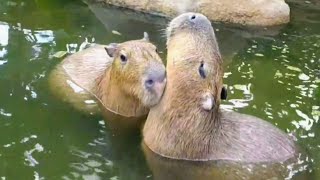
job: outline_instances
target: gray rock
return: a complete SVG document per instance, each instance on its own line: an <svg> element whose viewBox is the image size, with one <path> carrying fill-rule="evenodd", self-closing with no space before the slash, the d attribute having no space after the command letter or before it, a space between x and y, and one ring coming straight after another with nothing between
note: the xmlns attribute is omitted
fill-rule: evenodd
<svg viewBox="0 0 320 180"><path fill-rule="evenodd" d="M207 16L210 20L214 21L250 26L272 26L289 23L290 19L290 10L288 4L283 0L182 0L178 1L166 0L90 0L93 1L100 2L102 1L108 4L153 14L169 17L173 17L177 15L189 11L198 12Z"/></svg>

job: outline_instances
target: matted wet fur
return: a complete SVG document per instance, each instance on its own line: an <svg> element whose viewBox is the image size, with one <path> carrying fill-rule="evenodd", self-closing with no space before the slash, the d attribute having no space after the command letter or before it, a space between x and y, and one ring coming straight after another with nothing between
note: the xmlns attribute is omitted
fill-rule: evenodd
<svg viewBox="0 0 320 180"><path fill-rule="evenodd" d="M77 109L86 113L97 114L102 111L97 107L101 104L103 113L106 119L110 118L123 119L119 117L134 119L138 117L145 117L148 112L150 107L156 104L160 100L165 85L165 68L162 61L156 51L156 47L149 41L148 36L145 32L143 39L129 41L118 44L114 43L107 45L101 45L97 44L93 46L69 56L62 61L53 71L50 76L50 86L52 90L58 97L63 99L68 102ZM150 76L155 77L159 76L164 78L160 81L155 83L155 88L146 89L145 82Z"/></svg>
<svg viewBox="0 0 320 180"><path fill-rule="evenodd" d="M210 22L206 17L200 14L192 13L185 13L172 20L169 25L167 35L167 47L168 51L167 62L167 84L166 89L160 102L150 110L148 117L143 130L143 135L144 143L154 152L164 157L175 159L195 161L224 160L242 163L275 163L283 162L296 157L299 153L298 148L292 138L279 129L268 122L255 117L234 112L227 112L219 109L220 101L220 95L223 83L223 77L222 60L219 51L214 32Z"/></svg>

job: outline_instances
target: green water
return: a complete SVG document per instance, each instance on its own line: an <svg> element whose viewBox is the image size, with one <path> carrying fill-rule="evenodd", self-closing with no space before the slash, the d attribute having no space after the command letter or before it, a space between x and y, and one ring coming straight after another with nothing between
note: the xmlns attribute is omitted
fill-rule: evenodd
<svg viewBox="0 0 320 180"><path fill-rule="evenodd" d="M165 51L165 40L161 34L168 20L131 13L124 13L120 10L112 9L104 9L94 6L90 7L78 0L16 0L10 1L0 0L0 179L125 179L153 179L139 146L140 136L130 137L121 142L112 136L101 118L86 117L73 110L67 105L52 96L48 90L47 77L50 71L61 59L52 57L57 51L75 52L86 39L90 42L104 43L117 42L133 39L141 38L143 31L148 31L152 41L158 45L160 50ZM308 159L311 163L313 172L320 178L320 129L319 122L320 90L320 4L313 1L309 4L303 1L291 0L291 23L278 31L272 33L248 32L236 28L226 27L220 24L215 26L220 48L225 59L225 80L229 93L228 100L224 102L224 108L254 115L271 122L287 132L295 132L299 142L308 152ZM112 30L120 31L121 36L113 34Z"/></svg>

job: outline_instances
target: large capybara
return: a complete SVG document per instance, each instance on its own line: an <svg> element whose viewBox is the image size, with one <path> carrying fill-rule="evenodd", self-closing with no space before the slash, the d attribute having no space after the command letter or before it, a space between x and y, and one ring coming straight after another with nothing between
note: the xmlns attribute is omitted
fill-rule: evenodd
<svg viewBox="0 0 320 180"><path fill-rule="evenodd" d="M145 145L155 153L163 157L170 159L193 161L212 161L216 163L223 161L232 163L251 164L255 164L264 163L269 164L286 162L291 159L295 159L299 153L298 147L292 138L278 128L267 122L259 118L234 112L228 112L219 109L223 83L223 76L222 61L213 29L210 22L204 15L195 13L185 13L175 18L171 21L167 30L167 83L165 91L159 103L155 106L151 108L143 129L143 140Z"/></svg>
<svg viewBox="0 0 320 180"><path fill-rule="evenodd" d="M52 91L59 97L73 105L77 109L86 113L97 114L101 108L106 120L113 119L117 121L135 119L134 124L141 121L136 121L136 118L146 116L150 108L159 102L166 84L166 76L165 67L157 52L156 46L149 42L148 34L144 33L143 39L129 41L121 43L112 43L108 45L95 45L65 58L52 72L49 80ZM98 105L102 106L99 110Z"/></svg>

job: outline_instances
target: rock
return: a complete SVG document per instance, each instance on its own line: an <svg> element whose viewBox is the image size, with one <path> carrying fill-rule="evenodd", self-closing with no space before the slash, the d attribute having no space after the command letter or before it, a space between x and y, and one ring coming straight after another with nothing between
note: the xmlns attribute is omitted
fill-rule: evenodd
<svg viewBox="0 0 320 180"><path fill-rule="evenodd" d="M210 20L227 23L250 26L273 26L288 23L290 19L290 11L289 7L284 0L182 0L178 1L166 0L90 0L93 1L104 2L113 5L127 8L148 13L169 17L175 16L184 12L191 11L202 13L207 16Z"/></svg>

